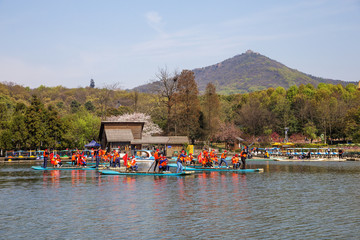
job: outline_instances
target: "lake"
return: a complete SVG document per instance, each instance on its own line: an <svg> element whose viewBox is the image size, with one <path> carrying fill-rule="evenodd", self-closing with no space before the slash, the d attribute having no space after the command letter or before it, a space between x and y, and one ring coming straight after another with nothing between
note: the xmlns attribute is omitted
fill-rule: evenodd
<svg viewBox="0 0 360 240"><path fill-rule="evenodd" d="M243 174L235 173L201 172L190 176L176 177L132 176L101 176L97 171L37 171L30 169L31 165L13 163L0 165L0 239L187 239L360 239L360 162L292 162L248 161L248 168L264 168L264 173L249 173Z"/></svg>

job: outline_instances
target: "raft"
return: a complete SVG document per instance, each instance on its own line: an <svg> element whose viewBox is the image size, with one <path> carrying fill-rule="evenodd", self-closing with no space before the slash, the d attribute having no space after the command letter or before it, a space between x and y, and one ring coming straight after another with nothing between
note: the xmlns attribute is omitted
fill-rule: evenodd
<svg viewBox="0 0 360 240"><path fill-rule="evenodd" d="M264 170L263 168L251 169L237 169L222 167L209 167L195 166L195 168L191 167L187 167L183 166L184 171L209 171L228 172L239 172L243 173L252 172L263 172ZM175 164L168 164L169 167L177 167L177 165Z"/></svg>
<svg viewBox="0 0 360 240"><path fill-rule="evenodd" d="M100 173L104 175L143 175L160 176L177 176L190 175L194 173L193 171L184 171L181 173L163 172L165 173L153 172L124 172L109 170L99 170Z"/></svg>
<svg viewBox="0 0 360 240"><path fill-rule="evenodd" d="M41 166L32 166L31 168L35 170L96 170L96 168L94 167L50 167L44 168Z"/></svg>

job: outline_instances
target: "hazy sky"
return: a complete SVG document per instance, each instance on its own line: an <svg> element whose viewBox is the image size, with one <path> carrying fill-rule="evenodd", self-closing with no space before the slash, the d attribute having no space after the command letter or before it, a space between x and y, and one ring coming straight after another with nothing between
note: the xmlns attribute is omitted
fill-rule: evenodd
<svg viewBox="0 0 360 240"><path fill-rule="evenodd" d="M91 77L95 80L96 87L119 82L124 89L131 88L148 82L153 79L159 68L166 67L171 71L209 66L251 49L295 69L315 76L350 81L360 81L360 0L305 0L301 1L283 0L214 1L208 0L156 1L94 0L0 0L0 82L13 82L33 88L42 84L47 86L84 87L89 85Z"/></svg>

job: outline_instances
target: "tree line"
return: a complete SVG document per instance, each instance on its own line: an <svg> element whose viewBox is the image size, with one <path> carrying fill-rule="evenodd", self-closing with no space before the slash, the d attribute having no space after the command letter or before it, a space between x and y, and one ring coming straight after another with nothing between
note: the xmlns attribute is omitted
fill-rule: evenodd
<svg viewBox="0 0 360 240"><path fill-rule="evenodd" d="M320 84L316 87L310 84L291 87L287 90L281 87L242 94L218 95L214 84L209 83L203 93L199 93L193 72L188 70L170 73L167 69L160 69L156 75L155 83L151 94L118 89L118 84L107 85L102 88L96 88L92 79L91 86L83 88L48 87L42 86L32 89L11 83L0 83L0 148L8 150L19 149L37 149L50 147L59 149L72 148L80 148L93 139L97 140L101 121L111 117L140 112L151 116L153 122L157 124L166 135L186 135L193 143L198 142L209 143L219 141L232 142L238 136L249 142L258 142L267 144L273 141L281 141L284 137L284 129L288 127L290 138L294 140L307 138L309 142L319 140L330 144L335 140L343 140L360 142L360 92L354 84L343 85Z"/></svg>

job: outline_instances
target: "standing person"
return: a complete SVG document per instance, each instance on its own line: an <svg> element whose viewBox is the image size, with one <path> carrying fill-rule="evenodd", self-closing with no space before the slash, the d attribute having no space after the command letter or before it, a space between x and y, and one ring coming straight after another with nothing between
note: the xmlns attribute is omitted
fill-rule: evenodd
<svg viewBox="0 0 360 240"><path fill-rule="evenodd" d="M225 159L226 159L227 155L227 150L226 150L221 154L220 161L220 162L218 166L219 168L223 162L225 163L227 168L228 168L228 165Z"/></svg>
<svg viewBox="0 0 360 240"><path fill-rule="evenodd" d="M242 149L244 150L240 153L241 163L241 169L246 169L246 159L247 155L245 150L247 149Z"/></svg>
<svg viewBox="0 0 360 240"><path fill-rule="evenodd" d="M186 157L185 152L186 151L182 150L177 159L177 169L176 173L180 172L178 171L182 172L183 170L182 162L183 162Z"/></svg>
<svg viewBox="0 0 360 240"><path fill-rule="evenodd" d="M338 150L339 155L339 159L342 159L343 157L343 150L341 149Z"/></svg>
<svg viewBox="0 0 360 240"><path fill-rule="evenodd" d="M124 151L124 154L126 154L122 157L124 162L124 166L127 167L128 166L127 163L128 158L128 154Z"/></svg>
<svg viewBox="0 0 360 240"><path fill-rule="evenodd" d="M159 149L156 149L155 153L154 154L155 163L154 168L154 172L156 172L156 169L160 159L160 156Z"/></svg>
<svg viewBox="0 0 360 240"><path fill-rule="evenodd" d="M97 148L94 152L95 159L96 163L96 168L100 167L99 166L100 160L99 151L100 153L100 147L98 150Z"/></svg>
<svg viewBox="0 0 360 240"><path fill-rule="evenodd" d="M47 167L47 163L49 155L48 149L45 149L44 153L43 154L43 161L44 159L43 164L43 168L46 168Z"/></svg>
<svg viewBox="0 0 360 240"><path fill-rule="evenodd" d="M75 166L76 164L76 155L74 151L72 154L71 161L72 159L72 164L70 164Z"/></svg>
<svg viewBox="0 0 360 240"><path fill-rule="evenodd" d="M115 150L114 149L114 154L115 162L114 167L118 167L116 166L120 167L120 157L119 153Z"/></svg>

